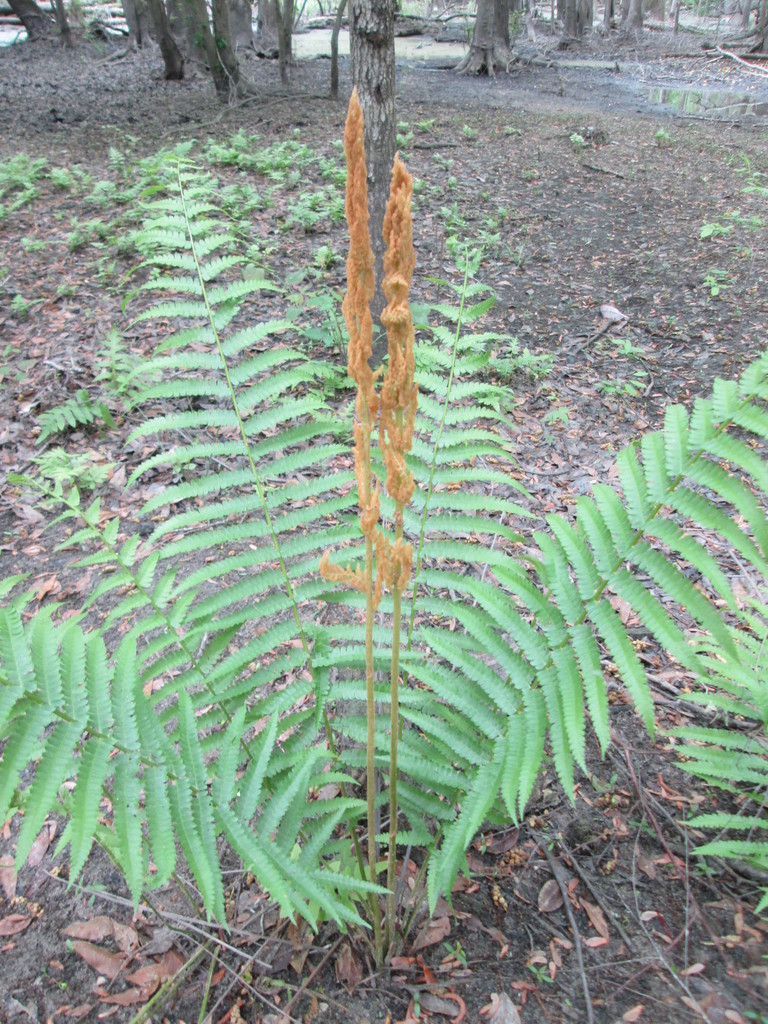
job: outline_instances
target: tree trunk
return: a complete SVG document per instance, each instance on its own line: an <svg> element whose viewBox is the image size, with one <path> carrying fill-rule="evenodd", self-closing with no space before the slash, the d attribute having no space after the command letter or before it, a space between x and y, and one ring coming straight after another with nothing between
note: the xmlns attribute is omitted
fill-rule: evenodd
<svg viewBox="0 0 768 1024"><path fill-rule="evenodd" d="M579 34L578 15L578 0L566 0L564 24L564 37L567 39L573 39L577 38Z"/></svg>
<svg viewBox="0 0 768 1024"><path fill-rule="evenodd" d="M331 37L331 78L330 95L333 100L338 99L339 79L338 54L338 41L343 19L344 12L346 8L347 0L340 0L337 10Z"/></svg>
<svg viewBox="0 0 768 1024"><path fill-rule="evenodd" d="M370 232L375 264L376 290L372 304L374 323L378 322L385 303L382 287L384 249L383 222L395 149L395 97L394 0L349 0L349 17L352 83L357 89L364 117L370 216ZM382 332L374 340L372 363L378 366L387 348L386 335Z"/></svg>
<svg viewBox="0 0 768 1024"><path fill-rule="evenodd" d="M165 4L171 33L178 42L186 60L196 60L204 65L208 61L204 38L204 29L202 24L199 20L202 13L196 5L188 0L165 0ZM205 16L205 24L208 24L207 10Z"/></svg>
<svg viewBox="0 0 768 1024"><path fill-rule="evenodd" d="M485 73L493 77L497 68L507 68L511 59L509 44L508 20L509 0L478 0L477 11L472 42L468 54L456 69L459 73L470 74L478 74Z"/></svg>
<svg viewBox="0 0 768 1024"><path fill-rule="evenodd" d="M63 43L68 47L72 47L72 38L65 5L64 0L55 0L55 13L57 26Z"/></svg>
<svg viewBox="0 0 768 1024"><path fill-rule="evenodd" d="M610 33L613 11L613 0L605 0L603 25L606 34Z"/></svg>
<svg viewBox="0 0 768 1024"><path fill-rule="evenodd" d="M163 0L149 0L149 9L155 37L160 48L164 63L166 80L175 81L184 80L184 58L171 33L169 20Z"/></svg>
<svg viewBox="0 0 768 1024"><path fill-rule="evenodd" d="M151 29L148 9L144 0L122 0L122 8L129 32L129 38L130 44L133 49L141 48L151 36Z"/></svg>
<svg viewBox="0 0 768 1024"><path fill-rule="evenodd" d="M626 18L623 23L622 27L624 32L631 35L638 35L642 32L643 24L643 11L642 0L629 0Z"/></svg>
<svg viewBox="0 0 768 1024"><path fill-rule="evenodd" d="M30 41L37 41L49 36L53 27L53 23L49 15L40 8L34 0L9 0L10 7L14 14L23 24Z"/></svg>
<svg viewBox="0 0 768 1024"><path fill-rule="evenodd" d="M214 45L217 55L216 63L212 68L216 91L220 98L228 100L234 97L239 91L240 77L239 67L233 46L230 19L229 0L212 0L212 12Z"/></svg>
<svg viewBox="0 0 768 1024"><path fill-rule="evenodd" d="M294 0L274 0L277 24L278 46L278 55L281 81L286 84L289 79L289 70L292 60L292 36L294 5Z"/></svg>
<svg viewBox="0 0 768 1024"><path fill-rule="evenodd" d="M749 25L751 10L751 0L742 0L743 4L741 15L741 28L745 31L748 29ZM678 4L679 0L677 0Z"/></svg>
<svg viewBox="0 0 768 1024"><path fill-rule="evenodd" d="M257 28L255 42L256 51L259 56L274 57L277 51L277 17L272 0L258 0L257 13Z"/></svg>
<svg viewBox="0 0 768 1024"><path fill-rule="evenodd" d="M760 0L758 8L757 19L757 32L762 38L758 52L764 53L768 53L768 0Z"/></svg>
<svg viewBox="0 0 768 1024"><path fill-rule="evenodd" d="M253 12L251 0L230 0L230 21L233 44L236 52L242 49L247 49L254 47L253 28Z"/></svg>

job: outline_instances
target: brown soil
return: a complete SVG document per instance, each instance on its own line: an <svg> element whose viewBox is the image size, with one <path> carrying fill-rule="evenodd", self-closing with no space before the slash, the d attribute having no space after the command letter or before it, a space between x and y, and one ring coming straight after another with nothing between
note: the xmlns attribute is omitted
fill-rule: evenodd
<svg viewBox="0 0 768 1024"><path fill-rule="evenodd" d="M553 53L552 66L527 65L489 83L412 65L399 68L398 116L415 132L406 160L423 187L416 200L417 288L432 296L427 279L450 274L445 212L453 207L468 239L493 232L479 276L496 290L499 301L486 327L516 337L537 358L552 356L549 373L511 378L519 460L540 514L564 509L611 469L614 452L659 421L669 400L688 403L718 376L732 376L766 346L768 254L764 198L744 192L746 158L753 172L768 172L765 123L756 118L715 122L681 117L648 102L651 85L693 85L746 92L765 102L768 83L724 59L714 64L699 55L696 37L664 42L622 51L606 43L589 55L604 67L575 67ZM751 914L758 888L753 878L719 862L706 872L691 855L691 838L679 822L696 809L713 807L713 794L681 772L662 730L691 714L663 678L657 688L659 737L649 741L615 684L614 746L604 762L593 750L591 779L582 778L572 807L551 775L543 779L523 828L481 836L469 858L474 876L422 938L438 938L384 979L369 974L363 945L353 938L354 957L330 929L309 937L252 914L260 895L233 872L239 923L214 962L202 954L171 1001L153 1010L154 1020L197 1020L211 967L211 1021L258 1020L288 1003L291 1019L322 1022L412 1020L417 1000L424 1020L488 1020L492 992L511 996L524 1022L588 1021L587 994L596 1023L768 1020L767 927ZM118 58L108 50L24 45L0 50L0 159L26 152L60 168L79 164L97 179L108 177L110 146L141 156L186 139L223 139L240 128L269 143L299 130L302 141L329 156L342 131L346 103L327 100L328 62L311 61L296 68L291 94L281 92L275 65L245 59L260 99L233 109L219 107L205 78L165 84L156 54ZM4 347L0 401L0 475L26 468L35 453L36 416L84 386L97 395L93 363L113 325L146 350L153 339L131 335L121 305L130 268L114 239L73 247L66 236L96 215L81 191L64 191L43 179L37 199L0 219L0 327ZM37 845L38 858L16 878L16 902L0 902L0 1020L128 1019L140 1009L102 1002L93 992L98 976L61 933L68 924L104 914L129 924L132 916L119 878L105 858L94 855L78 888L66 888L52 858L54 821ZM40 516L5 485L0 510L2 575L27 571L45 600L82 601L68 556L53 553ZM160 918L147 911L134 924L143 949L133 965L160 964L172 947L187 961L198 938L178 890L159 895ZM269 265L277 280L308 262L320 243L344 250L343 225L312 235L280 229L280 208L256 214L255 235L277 244ZM67 441L118 462L127 427L98 436L74 432ZM614 330L599 314L607 302L628 318ZM12 854L15 822L0 835L0 857ZM700 228L716 221L733 230L702 241ZM570 915L557 901L556 868L569 895ZM115 507L125 498L105 484L102 502ZM363 977L348 989L335 979L353 976L358 955ZM122 972L107 986L114 995L126 990ZM328 284L342 288L342 269L327 271ZM13 935L13 913L32 921ZM307 960L287 966L304 942ZM239 180L239 172L221 168L221 180ZM0 863L6 896L13 883ZM115 939L93 939L112 951Z"/></svg>

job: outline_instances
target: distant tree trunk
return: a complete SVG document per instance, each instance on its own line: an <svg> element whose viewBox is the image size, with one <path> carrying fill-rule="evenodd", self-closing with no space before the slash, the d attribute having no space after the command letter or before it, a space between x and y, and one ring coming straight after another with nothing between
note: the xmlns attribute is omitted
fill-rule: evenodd
<svg viewBox="0 0 768 1024"><path fill-rule="evenodd" d="M128 27L130 44L134 49L142 47L151 36L151 30L149 13L145 0L122 0L122 8Z"/></svg>
<svg viewBox="0 0 768 1024"><path fill-rule="evenodd" d="M277 45L277 17L272 0L258 0L257 13L257 28L255 40L256 52L262 56L274 56Z"/></svg>
<svg viewBox="0 0 768 1024"><path fill-rule="evenodd" d="M55 13L57 26L63 43L68 47L72 47L72 38L65 5L64 0L54 0L55 4Z"/></svg>
<svg viewBox="0 0 768 1024"><path fill-rule="evenodd" d="M236 51L254 47L253 28L253 12L251 0L230 0L230 21L233 44Z"/></svg>
<svg viewBox="0 0 768 1024"><path fill-rule="evenodd" d="M332 99L338 99L339 79L338 54L338 42L344 14L346 8L347 0L340 0L337 10L334 22L331 39L331 79L330 94Z"/></svg>
<svg viewBox="0 0 768 1024"><path fill-rule="evenodd" d="M14 14L23 24L30 41L37 41L49 36L53 27L53 22L49 15L40 8L34 0L9 0L10 7Z"/></svg>
<svg viewBox="0 0 768 1024"><path fill-rule="evenodd" d="M178 81L184 79L184 57L172 35L167 13L163 0L149 0L149 9L155 37L161 50L165 68L165 79L171 81Z"/></svg>
<svg viewBox="0 0 768 1024"><path fill-rule="evenodd" d="M229 99L238 93L240 82L240 72L232 41L229 0L212 0L213 40L217 58L212 70L217 93L221 99Z"/></svg>
<svg viewBox="0 0 768 1024"><path fill-rule="evenodd" d="M768 0L760 0L757 17L757 31L762 37L759 49L759 52L768 53Z"/></svg>
<svg viewBox="0 0 768 1024"><path fill-rule="evenodd" d="M741 11L741 28L745 31L748 29L749 25L751 10L751 0L742 0L743 5ZM679 0L675 1L679 4Z"/></svg>
<svg viewBox="0 0 768 1024"><path fill-rule="evenodd" d="M486 74L493 76L497 68L507 68L511 59L509 44L509 0L478 0L476 17L472 41L469 52L455 70L464 74Z"/></svg>
<svg viewBox="0 0 768 1024"><path fill-rule="evenodd" d="M606 34L610 32L613 12L613 0L605 0L603 25Z"/></svg>
<svg viewBox="0 0 768 1024"><path fill-rule="evenodd" d="M376 291L372 305L374 324L378 321L385 304L382 286L384 249L383 222L395 149L395 97L394 0L349 0L349 16L352 84L357 88L364 117L369 199L371 241L375 264ZM372 363L378 365L388 345L383 331L374 341Z"/></svg>
<svg viewBox="0 0 768 1024"><path fill-rule="evenodd" d="M289 70L292 59L292 37L294 6L294 0L274 0L277 25L278 47L278 55L281 81L287 83L289 79Z"/></svg>
<svg viewBox="0 0 768 1024"><path fill-rule="evenodd" d="M200 12L190 0L165 0L165 5L171 32L182 50L186 60L196 60L202 64L207 64L207 55L205 47L203 30L199 25ZM206 11L206 24L208 19Z"/></svg>
<svg viewBox="0 0 768 1024"><path fill-rule="evenodd" d="M578 0L566 0L564 24L564 37L572 39L577 38L579 34L578 15Z"/></svg>
<svg viewBox="0 0 768 1024"><path fill-rule="evenodd" d="M629 0L626 17L623 21L622 27L624 32L628 34L637 35L641 33L643 26L643 13L642 0Z"/></svg>

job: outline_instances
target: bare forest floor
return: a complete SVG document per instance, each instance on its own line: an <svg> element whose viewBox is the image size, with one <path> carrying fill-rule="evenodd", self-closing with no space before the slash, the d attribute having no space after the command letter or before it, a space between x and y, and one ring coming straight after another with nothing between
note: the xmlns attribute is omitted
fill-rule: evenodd
<svg viewBox="0 0 768 1024"><path fill-rule="evenodd" d="M483 81L413 64L399 68L398 112L407 163L417 179L415 297L437 295L429 279L452 275L452 236L485 247L478 278L495 289L499 300L483 326L516 337L531 358L509 378L518 462L539 514L566 509L598 479L610 478L615 451L661 422L665 405L707 393L715 376L735 376L768 342L768 239L765 198L743 190L768 170L767 117L735 112L719 120L681 115L653 101L653 87L710 88L768 101L768 82L725 58L712 62L700 52L700 37L653 33L631 50L605 41ZM231 877L237 927L212 970L212 1021L260 1021L279 1004L295 1021L404 1021L417 998L423 1021L515 1021L492 1008L492 992L511 996L524 1023L586 1021L585 988L598 1024L768 1021L768 926L753 916L756 880L720 863L705 871L690 854L690 837L678 822L694 810L713 807L714 794L680 771L664 729L688 720L674 674L657 673L657 739L649 740L615 684L614 745L603 763L593 751L593 778L581 778L574 807L567 803L552 773L543 780L523 828L479 838L469 860L474 879L420 936L422 947L401 963L392 981L372 976L329 929L314 937L268 919L262 933L247 923L256 895L237 874ZM260 146L296 137L320 154L337 159L348 94L348 66L342 65L342 100L328 101L328 61L309 61L296 68L290 94L279 88L276 65L247 58L244 66L261 91L258 100L225 110L202 75L177 85L163 82L158 54L123 57L82 44L73 51L27 44L0 50L0 161L25 153L74 174L35 181L36 194L13 210L20 188L7 192L0 229L0 546L3 574L30 572L40 603L57 599L76 609L89 585L43 531L46 516L6 482L7 473L28 469L37 453L38 417L84 388L96 399L106 340L115 327L134 354L148 354L156 339L121 308L137 258L124 244L116 209L94 203L94 183L115 178L121 164L111 148L137 159L189 139L224 141L238 130L260 136ZM61 932L71 922L105 915L134 928L142 948L137 965L179 966L196 950L187 907L176 890L161 894L165 920L147 911L134 923L119 877L103 857L93 856L81 888L66 888L51 857L54 821L36 843L34 864L12 877L13 823L0 839L0 1021L129 1020L139 1011L121 974L104 984L112 959L83 961ZM252 214L252 240L278 283L303 266L318 271L300 286L342 290L343 264L317 252L345 253L345 225L324 220L311 232L289 223L285 196L276 191L271 205ZM116 464L100 488L103 506L123 517L137 516L142 503L121 488L129 417L103 433L74 431L62 443L98 463ZM154 1012L154 1020L197 1021L211 962L202 956L170 1002ZM571 921L551 884L553 862L563 870L585 956L579 967ZM222 182L267 187L259 175L223 165L215 169ZM115 948L101 923L88 936L107 953ZM611 324L599 312L607 303L627 318Z"/></svg>

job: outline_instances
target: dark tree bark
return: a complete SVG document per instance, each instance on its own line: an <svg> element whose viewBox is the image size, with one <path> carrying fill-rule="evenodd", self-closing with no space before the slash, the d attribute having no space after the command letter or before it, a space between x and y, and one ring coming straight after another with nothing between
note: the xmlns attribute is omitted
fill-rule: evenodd
<svg viewBox="0 0 768 1024"><path fill-rule="evenodd" d="M49 36L53 28L53 22L50 16L40 8L34 0L9 0L10 8L24 26L30 41L37 41Z"/></svg>
<svg viewBox="0 0 768 1024"><path fill-rule="evenodd" d="M376 292L371 306L374 323L378 322L385 303L382 287L384 250L383 223L395 150L395 97L394 0L349 0L349 16L352 83L357 88L363 113L368 179L371 241L375 264ZM386 335L382 332L374 341L372 363L378 366L387 348Z"/></svg>
<svg viewBox="0 0 768 1024"><path fill-rule="evenodd" d="M273 0L276 16L278 43L278 55L281 81L287 83L289 79L289 70L292 60L292 37L294 6L294 0Z"/></svg>
<svg viewBox="0 0 768 1024"><path fill-rule="evenodd" d="M239 94L240 78L239 67L233 46L230 19L229 0L212 0L213 40L217 60L213 62L209 59L217 92L220 98L228 100Z"/></svg>
<svg viewBox="0 0 768 1024"><path fill-rule="evenodd" d="M64 0L54 0L56 21L61 39L65 46L72 47L72 38Z"/></svg>
<svg viewBox="0 0 768 1024"><path fill-rule="evenodd" d="M339 79L338 52L338 42L344 14L346 8L347 0L340 0L337 10L334 22L331 39L331 79L330 94L332 99L338 99Z"/></svg>
<svg viewBox="0 0 768 1024"><path fill-rule="evenodd" d="M610 32L613 12L613 0L605 0L603 25L606 34Z"/></svg>
<svg viewBox="0 0 768 1024"><path fill-rule="evenodd" d="M493 76L498 68L507 68L511 59L509 44L509 0L478 0L477 11L472 41L468 54L458 66L456 71L466 74L486 74Z"/></svg>
<svg viewBox="0 0 768 1024"><path fill-rule="evenodd" d="M154 31L154 36L160 48L165 68L165 79L171 81L178 81L184 79L184 57L172 35L169 20L163 0L149 0L150 15Z"/></svg>

